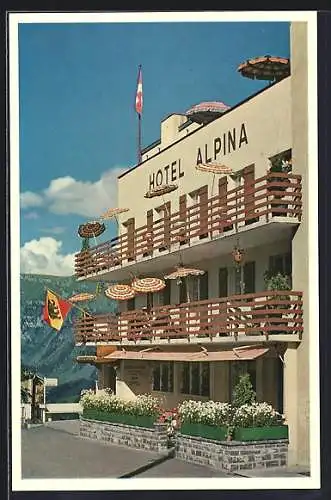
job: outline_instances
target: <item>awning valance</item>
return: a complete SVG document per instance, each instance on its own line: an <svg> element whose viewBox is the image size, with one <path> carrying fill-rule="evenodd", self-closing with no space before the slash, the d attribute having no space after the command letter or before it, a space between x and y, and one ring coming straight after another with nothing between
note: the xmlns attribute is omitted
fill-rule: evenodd
<svg viewBox="0 0 331 500"><path fill-rule="evenodd" d="M269 347L251 347L246 348L235 348L230 350L216 351L208 351L204 349L200 351L188 352L149 350L134 351L118 350L111 353L103 358L104 362L110 362L116 360L138 360L161 361L176 361L183 362L204 361L208 362L215 361L235 361L242 360L244 361L256 359L268 353L270 349Z"/></svg>

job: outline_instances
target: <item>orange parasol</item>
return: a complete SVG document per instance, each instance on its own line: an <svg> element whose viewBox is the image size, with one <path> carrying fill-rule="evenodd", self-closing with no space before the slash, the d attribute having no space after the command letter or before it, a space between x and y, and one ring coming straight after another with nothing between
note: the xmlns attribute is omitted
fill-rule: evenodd
<svg viewBox="0 0 331 500"><path fill-rule="evenodd" d="M67 300L73 303L87 301L91 300L95 298L95 295L90 293L80 293L72 296L68 299Z"/></svg>
<svg viewBox="0 0 331 500"><path fill-rule="evenodd" d="M267 56L258 57L250 59L240 64L237 70L243 76L252 79L264 80L273 81L278 81L290 75L290 59L276 56L265 55Z"/></svg>
<svg viewBox="0 0 331 500"><path fill-rule="evenodd" d="M154 293L160 291L165 288L166 284L165 281L159 278L151 277L147 277L145 278L135 278L132 283L132 287L135 292L140 293Z"/></svg>
<svg viewBox="0 0 331 500"><path fill-rule="evenodd" d="M108 287L105 291L105 295L109 298L115 300L127 300L131 299L135 297L135 292L131 286L126 284L116 284Z"/></svg>

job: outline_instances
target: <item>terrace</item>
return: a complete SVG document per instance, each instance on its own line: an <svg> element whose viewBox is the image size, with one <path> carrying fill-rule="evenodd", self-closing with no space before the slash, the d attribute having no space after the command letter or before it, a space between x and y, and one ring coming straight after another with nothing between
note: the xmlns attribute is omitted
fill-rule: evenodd
<svg viewBox="0 0 331 500"><path fill-rule="evenodd" d="M303 329L303 322L302 293L293 291L266 291L260 293L237 295L180 304L155 307L149 310L143 309L123 312L119 314L105 314L93 316L86 316L75 321L74 326L75 340L76 344L105 344L109 343L124 345L146 344L159 345L166 344L215 343L239 341L250 342L271 341L300 341Z"/></svg>
<svg viewBox="0 0 331 500"><path fill-rule="evenodd" d="M300 222L302 214L302 199L301 176L296 174L278 173L269 173L247 186L246 184L227 190L227 178L220 178L217 195L208 198L208 185L199 188L197 202L188 207L188 195L180 196L178 212L171 212L170 201L164 203L162 216L154 221L152 210L147 213L145 225L135 228L135 218L130 218L126 226L126 232L108 241L76 254L75 261L75 272L78 279L101 277L115 279L124 279L123 271L138 263L142 271L155 272L154 266L157 258L162 256L162 268L167 264L165 256L171 256L180 250L185 258L186 263L193 262L200 244L209 244L208 255L223 253L219 244L222 242L224 252L228 251L237 235L248 233L247 230L256 229L259 233L258 237L261 245L264 240L270 242L279 238L279 232L286 228L290 231ZM249 241L244 242L246 247L250 245Z"/></svg>

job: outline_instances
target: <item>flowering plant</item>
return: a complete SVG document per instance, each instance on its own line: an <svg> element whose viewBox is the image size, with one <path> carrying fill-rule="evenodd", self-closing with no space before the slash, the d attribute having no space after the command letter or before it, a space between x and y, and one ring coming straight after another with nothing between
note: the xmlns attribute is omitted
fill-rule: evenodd
<svg viewBox="0 0 331 500"><path fill-rule="evenodd" d="M208 425L223 426L228 426L232 420L233 410L232 406L228 403L209 401L206 402L189 400L183 402L179 405L178 412L180 419L183 423L200 423Z"/></svg>
<svg viewBox="0 0 331 500"><path fill-rule="evenodd" d="M84 410L87 409L93 409L110 413L127 414L141 416L156 416L160 413L158 399L147 394L138 395L135 400L124 400L113 394L108 391L100 391L95 394L92 390L82 391L80 403Z"/></svg>
<svg viewBox="0 0 331 500"><path fill-rule="evenodd" d="M267 403L254 403L250 405L246 404L236 409L233 419L233 426L238 427L267 427L275 425L281 425L284 421L284 416L277 412L272 406Z"/></svg>

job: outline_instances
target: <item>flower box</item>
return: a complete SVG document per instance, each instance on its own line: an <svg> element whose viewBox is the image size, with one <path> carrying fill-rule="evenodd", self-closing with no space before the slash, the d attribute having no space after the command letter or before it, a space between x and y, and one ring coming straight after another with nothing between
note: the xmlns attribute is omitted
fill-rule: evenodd
<svg viewBox="0 0 331 500"><path fill-rule="evenodd" d="M139 427L152 428L154 424L155 420L155 416L139 416L128 414L123 414L109 413L104 411L100 411L93 409L85 409L83 412L83 418L89 419L117 423Z"/></svg>
<svg viewBox="0 0 331 500"><path fill-rule="evenodd" d="M288 425L282 425L278 426L274 426L266 427L255 427L239 428L235 428L233 438L236 441L252 441L269 440L284 439L288 439Z"/></svg>
<svg viewBox="0 0 331 500"><path fill-rule="evenodd" d="M227 427L221 427L198 423L182 423L180 430L181 434L201 437L203 438L215 440L220 441L225 441L227 437Z"/></svg>

